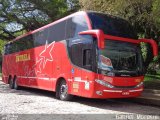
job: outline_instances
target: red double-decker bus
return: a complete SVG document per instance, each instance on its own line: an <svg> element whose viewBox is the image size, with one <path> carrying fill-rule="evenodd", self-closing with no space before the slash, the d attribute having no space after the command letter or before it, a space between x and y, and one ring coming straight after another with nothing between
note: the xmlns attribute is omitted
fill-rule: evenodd
<svg viewBox="0 0 160 120"><path fill-rule="evenodd" d="M18 89L21 86L42 89L56 92L56 97L62 100L69 100L74 95L90 98L117 98L136 97L140 95L143 90L144 68L142 55L140 45L141 42L145 42L151 44L154 56L157 56L158 52L158 47L154 40L141 39L137 39L137 36L132 27L127 21L113 16L95 12L87 12L81 11L68 16L24 35L19 37L5 45L2 68L2 78L5 83L9 84L10 88Z"/></svg>

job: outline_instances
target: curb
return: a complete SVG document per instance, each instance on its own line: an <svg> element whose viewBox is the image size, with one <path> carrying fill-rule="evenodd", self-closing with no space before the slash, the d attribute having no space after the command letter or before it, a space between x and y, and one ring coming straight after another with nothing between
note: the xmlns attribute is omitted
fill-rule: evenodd
<svg viewBox="0 0 160 120"><path fill-rule="evenodd" d="M155 99L143 97L138 97L140 98L134 98L132 101L134 102L143 104L148 105L159 106L160 108L160 99Z"/></svg>
<svg viewBox="0 0 160 120"><path fill-rule="evenodd" d="M160 90L148 89L144 89L144 91L142 92L146 93L159 94L160 94Z"/></svg>
<svg viewBox="0 0 160 120"><path fill-rule="evenodd" d="M146 89L145 89L140 97L135 98L130 101L133 101L134 102L143 104L148 105L159 106L160 108L160 90Z"/></svg>

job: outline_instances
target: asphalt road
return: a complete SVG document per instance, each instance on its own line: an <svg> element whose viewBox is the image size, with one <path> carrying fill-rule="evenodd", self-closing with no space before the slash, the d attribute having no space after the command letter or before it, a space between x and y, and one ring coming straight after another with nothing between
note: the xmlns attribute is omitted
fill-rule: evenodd
<svg viewBox="0 0 160 120"><path fill-rule="evenodd" d="M5 84L0 81L0 114L131 114L152 115L156 115L160 114L160 108L156 107L143 105L139 104L116 99L98 100L100 99L91 99L76 97L71 101L69 102L58 100L55 97L55 93L41 90L25 88L18 90L10 89L8 85Z"/></svg>

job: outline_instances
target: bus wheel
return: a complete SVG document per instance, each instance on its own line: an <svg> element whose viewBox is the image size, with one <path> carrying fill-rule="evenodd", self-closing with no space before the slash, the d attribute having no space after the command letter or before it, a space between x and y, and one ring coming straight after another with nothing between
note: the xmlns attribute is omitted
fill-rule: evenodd
<svg viewBox="0 0 160 120"><path fill-rule="evenodd" d="M19 89L19 85L18 87L16 76L14 79L14 89L18 90Z"/></svg>
<svg viewBox="0 0 160 120"><path fill-rule="evenodd" d="M67 84L65 80L62 80L60 83L58 91L57 90L58 94L57 97L64 101L67 101L72 99L72 95L69 95L68 92L68 88Z"/></svg>
<svg viewBox="0 0 160 120"><path fill-rule="evenodd" d="M12 78L10 78L9 81L9 86L12 90L14 88L14 84Z"/></svg>

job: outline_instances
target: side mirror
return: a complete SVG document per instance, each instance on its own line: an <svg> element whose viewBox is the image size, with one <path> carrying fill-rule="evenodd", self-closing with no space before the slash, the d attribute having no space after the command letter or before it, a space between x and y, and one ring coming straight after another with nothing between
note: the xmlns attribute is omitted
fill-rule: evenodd
<svg viewBox="0 0 160 120"><path fill-rule="evenodd" d="M156 42L152 39L139 39L141 43L142 42L149 43L152 47L154 57L157 56L158 56L158 46Z"/></svg>
<svg viewBox="0 0 160 120"><path fill-rule="evenodd" d="M92 35L92 36L97 38L98 42L98 46L100 49L104 49L104 39L105 41L104 36L105 36L103 31L101 30L89 30L85 31L79 32L79 35Z"/></svg>

